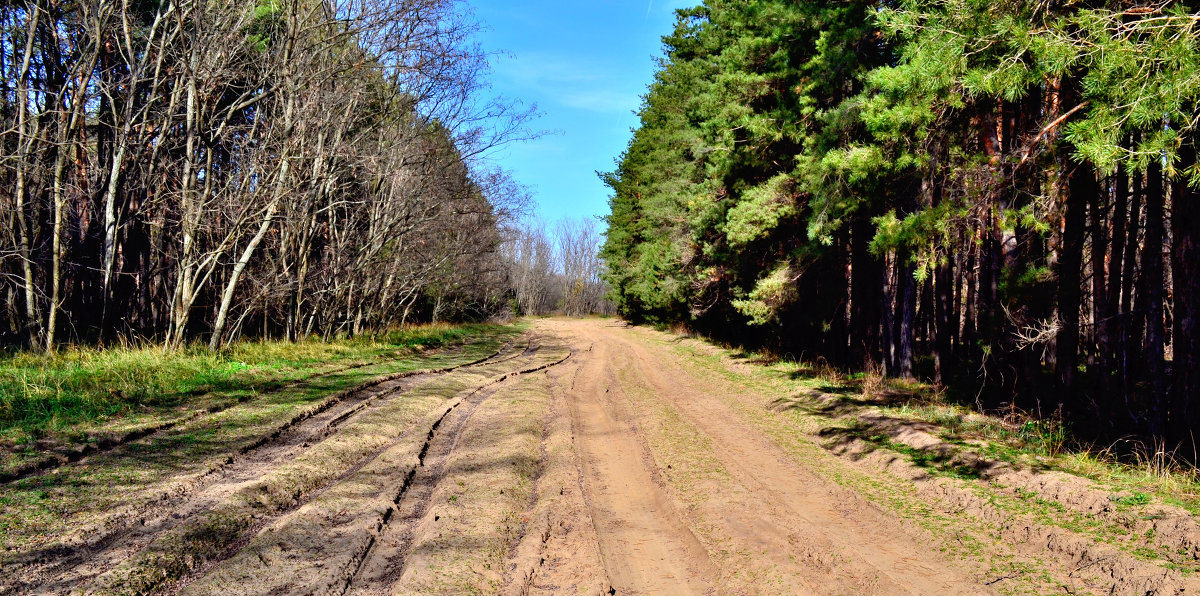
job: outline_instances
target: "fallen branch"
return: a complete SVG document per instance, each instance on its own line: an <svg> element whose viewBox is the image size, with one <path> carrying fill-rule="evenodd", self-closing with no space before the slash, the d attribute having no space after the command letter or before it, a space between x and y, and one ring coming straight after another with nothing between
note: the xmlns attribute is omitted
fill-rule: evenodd
<svg viewBox="0 0 1200 596"><path fill-rule="evenodd" d="M1027 162L1035 147L1040 142L1053 130L1073 114L1087 106L1090 102L1084 101L1056 119L1043 128L1040 132L1026 148L1022 158L1015 168L1018 169Z"/></svg>

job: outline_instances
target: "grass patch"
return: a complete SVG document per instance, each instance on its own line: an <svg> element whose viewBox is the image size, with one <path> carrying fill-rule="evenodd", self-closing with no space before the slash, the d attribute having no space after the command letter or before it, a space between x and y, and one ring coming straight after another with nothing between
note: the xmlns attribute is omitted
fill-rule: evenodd
<svg viewBox="0 0 1200 596"><path fill-rule="evenodd" d="M997 584L1003 592L1041 594L1058 588L1040 560L1019 553L995 539L1003 529L989 521L938 509L909 481L890 470L867 470L853 466L825 446L827 434L864 439L876 434L845 413L887 402L897 406L905 401L900 391L907 385L859 373L852 378L822 363L805 362L766 353L711 348L715 345L700 338L695 343L649 337L649 341L670 349L711 383L711 391L728 396L725 400L742 418L763 431L798 462L817 476L852 490L883 509L926 530L931 538L936 537L933 544L949 557L979 564L981 570L994 566L1000 571L986 575L990 580L1007 574L1018 566L1024 572ZM957 469L959 462L946 459L935 461L937 453L913 453L926 460L929 475L964 478L964 487L983 487L973 468ZM863 396L863 380L888 392L883 396ZM896 442L898 449L920 451ZM813 399L813 391L825 394L821 400ZM925 399L934 399L936 392L929 389Z"/></svg>
<svg viewBox="0 0 1200 596"><path fill-rule="evenodd" d="M1137 444L1105 447L1083 443L1075 439L1067 422L1058 414L1040 419L1016 409L995 413L981 413L967 406L946 401L945 388L928 383L886 378L877 367L855 372L846 372L831 366L822 359L808 360L762 351L746 351L689 333L689 337L727 350L734 361L755 367L772 389L794 394L797 388L811 389L837 398L837 404L848 408L826 407L831 425L840 426L835 417L847 409L876 408L884 415L926 422L939 426L942 440L977 452L984 457L1041 470L1056 470L1080 476L1109 486L1115 494L1146 494L1152 500L1181 508L1200 516L1200 469L1160 445Z"/></svg>
<svg viewBox="0 0 1200 596"><path fill-rule="evenodd" d="M984 457L1039 470L1056 470L1076 475L1110 486L1115 493L1141 495L1136 503L1119 503L1128 506L1144 505L1156 501L1182 508L1194 514L1200 514L1200 469L1164 450L1135 444L1125 450L1130 455L1122 455L1112 448L1100 448L1075 441L1068 424L1058 415L1039 419L1017 410L1004 412L1004 416L984 414L962 405L945 402L942 392L931 386L915 383L883 380L876 391L863 391L863 374L831 380L829 371L822 371L820 375L802 380L821 385L816 389L837 395L842 400L861 406L877 408L883 415L931 423L939 428L939 437L945 441L976 452Z"/></svg>
<svg viewBox="0 0 1200 596"><path fill-rule="evenodd" d="M1147 504L1151 502L1151 497L1145 493L1135 492L1129 495L1110 497L1112 501L1125 506L1138 506Z"/></svg>
<svg viewBox="0 0 1200 596"><path fill-rule="evenodd" d="M891 440L887 435L877 434L865 438L868 443L905 455L917 466L927 470L934 475L962 479L977 479L981 476L978 471L968 466L954 463L949 457L929 451L915 448L903 443Z"/></svg>
<svg viewBox="0 0 1200 596"><path fill-rule="evenodd" d="M767 399L741 412L789 448L812 469L946 539L941 548L957 558L986 560L995 566L987 576L999 589L1045 593L1061 586L1044 570L1009 568L1037 563L994 543L1003 529L973 515L956 516L933 509L902 480L891 480L890 472L865 474L824 462L826 453L837 458L839 442L857 439L916 465L931 476L948 477L997 511L1023 516L1046 528L1058 527L1110 546L1134 558L1189 575L1198 572L1193 552L1156 535L1143 521L1174 515L1153 506L1160 503L1182 506L1196 515L1200 492L1195 471L1160 448L1122 459L1112 449L1106 450L1080 445L1060 418L1038 419L1007 409L997 415L982 414L967 406L948 402L937 387L886 380L876 370L847 375L820 362L806 363L748 351L714 350L697 342L662 341L717 380L734 371L744 376L736 384L758 389ZM1038 471L1058 470L1095 481L1091 489L1106 492L1115 512L1102 517L1073 509L1073 504L1023 488L1004 486L994 479L979 481L981 468L960 463L976 464L970 452L989 460L1005 461ZM904 419L933 425L897 424L933 434L954 447L915 448L880 432L873 422L880 413L884 419ZM825 437L825 453L815 451L805 435ZM775 413L766 417L756 405Z"/></svg>
<svg viewBox="0 0 1200 596"><path fill-rule="evenodd" d="M203 395L243 399L325 370L452 344L487 331L487 325L454 326L441 324L407 328L373 336L330 340L311 339L295 342L269 341L240 342L216 353L196 344L175 352L164 353L159 346L124 346L105 349L71 348L54 354L12 353L0 357L0 445L15 449L33 449L36 441L45 438L81 441L88 427L155 414L167 414L210 405Z"/></svg>
<svg viewBox="0 0 1200 596"><path fill-rule="evenodd" d="M87 535L103 532L112 519L124 520L176 480L206 473L239 449L251 445L305 409L320 403L336 393L386 375L463 364L493 353L520 332L518 327L490 325L436 330L445 343L464 342L464 349L422 354L403 341L413 337L413 331L394 335L387 343L381 339L310 343L303 355L279 345L249 346L253 349L275 350L294 359L276 358L281 376L303 380L275 391L257 394L247 391L220 393L232 406L212 414L197 417L109 452L100 452L81 463L7 483L0 492L0 568L6 564L4 556L34 550L71 530ZM450 380L414 393L441 402L466 385L457 375ZM322 354L343 354L340 364L357 363L361 356L369 365L351 368L318 368L319 360L305 367L305 360ZM397 419L387 410L373 421L389 427L381 440L392 440ZM393 407L405 412L413 399L397 400ZM354 434L344 428L330 446ZM341 469L335 464L316 466L332 474ZM288 480L294 485L307 477L297 473ZM185 399L193 407L203 396L190 396ZM251 399L229 400L231 394L248 395ZM164 409L160 421L176 409ZM325 370L328 374L314 375L314 370ZM365 426L368 421L360 421L355 428ZM282 496L290 500L294 490Z"/></svg>
<svg viewBox="0 0 1200 596"><path fill-rule="evenodd" d="M1163 464L1162 458L1145 455L1143 450L1135 447L1132 455L1120 457L1112 448L1100 449L1075 442L1067 425L1056 419L1041 420L1025 419L1016 421L970 412L961 407L941 404L892 408L889 413L933 423L943 428L942 439L962 445L971 442L969 446L985 457L1040 470L1057 470L1093 480L1126 495L1113 501L1129 507L1144 505L1157 501L1182 508L1193 514L1200 514L1200 471L1190 464L1178 460Z"/></svg>

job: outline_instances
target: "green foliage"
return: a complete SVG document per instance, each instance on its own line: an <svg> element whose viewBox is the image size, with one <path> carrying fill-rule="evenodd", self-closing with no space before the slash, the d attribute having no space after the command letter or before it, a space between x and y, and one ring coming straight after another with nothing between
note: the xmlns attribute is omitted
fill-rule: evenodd
<svg viewBox="0 0 1200 596"><path fill-rule="evenodd" d="M1150 503L1152 499L1149 495L1141 492L1134 492L1127 495L1109 497L1111 500L1116 503L1127 506L1140 506Z"/></svg>
<svg viewBox="0 0 1200 596"><path fill-rule="evenodd" d="M748 299L740 300L733 300L732 304L738 311L747 316L752 324L761 325L772 321L775 317L779 308L794 298L795 292L793 277L790 267L785 264L778 267L767 276L757 281L753 289L748 295Z"/></svg>
<svg viewBox="0 0 1200 596"><path fill-rule="evenodd" d="M256 52L263 53L268 51L274 30L281 25L280 20L282 16L282 6L279 0L259 0L254 4L253 16L250 26L250 33L247 38L248 42Z"/></svg>
<svg viewBox="0 0 1200 596"><path fill-rule="evenodd" d="M980 243L982 223L1029 240L1058 234L1056 202L1066 155L1110 174L1120 163L1136 171L1163 159L1170 177L1200 179L1200 168L1177 163L1180 143L1194 137L1200 85L1200 19L1181 6L1129 8L1126 4L1051 4L1012 0L905 0L893 3L762 0L711 0L678 14L675 30L663 40L667 53L639 111L641 122L615 170L602 176L613 192L604 252L608 280L620 312L629 318L688 323L722 331L747 327L810 330L815 336L792 341L819 343L830 322L845 317L845 297L830 289L829 271L845 274L849 227L867 222L873 255L898 267L916 264L915 277L924 283L964 240ZM1001 303L1018 306L1047 293L1053 273L1043 261L998 272ZM1007 114L1020 118L997 124Z"/></svg>
<svg viewBox="0 0 1200 596"><path fill-rule="evenodd" d="M750 189L744 193L742 201L730 209L726 216L725 228L728 244L733 247L743 246L766 236L778 226L781 220L795 214L796 208L792 194L788 189L791 185L791 178L785 174L780 174L763 184Z"/></svg>

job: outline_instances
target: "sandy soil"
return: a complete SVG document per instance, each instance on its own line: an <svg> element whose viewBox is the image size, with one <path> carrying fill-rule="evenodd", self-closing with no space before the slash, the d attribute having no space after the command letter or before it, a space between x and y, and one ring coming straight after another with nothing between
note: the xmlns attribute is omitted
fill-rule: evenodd
<svg viewBox="0 0 1200 596"><path fill-rule="evenodd" d="M209 480L145 513L137 525L100 541L12 566L4 588L15 593L362 594L973 594L1016 592L1180 594L1196 592L1196 581L1155 562L1137 559L1084 534L1055 529L997 506L984 480L941 480L847 440L835 441L819 419L782 408L779 384L761 383L744 365L709 347L609 320L539 320L525 342L483 361L444 372L386 382L264 440ZM1105 521L1108 509L1089 512L1063 478L1001 469L994 474L1028 493L1064 501L1063 510ZM874 421L893 440L936 448L936 438L911 428ZM1173 520L1189 529L1193 520Z"/></svg>

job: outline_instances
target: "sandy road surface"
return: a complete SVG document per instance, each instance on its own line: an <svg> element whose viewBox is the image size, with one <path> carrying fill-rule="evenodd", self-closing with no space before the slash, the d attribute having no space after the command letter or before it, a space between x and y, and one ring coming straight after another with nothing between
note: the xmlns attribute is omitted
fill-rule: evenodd
<svg viewBox="0 0 1200 596"><path fill-rule="evenodd" d="M531 332L493 355L460 366L376 385L261 441L200 482L192 482L101 540L72 539L37 556L9 558L0 588L11 593L375 594L962 594L1041 591L1066 585L1074 593L1189 593L1190 584L1164 589L1174 578L1137 566L1078 564L1079 549L1055 548L1065 538L1009 544L1025 522L972 506L970 492L920 475L906 476L900 463L841 457L816 425L771 409L784 385L773 385L713 347L609 320L536 320ZM1115 577L1149 572L1147 581ZM1080 570L1103 569L1095 578Z"/></svg>
<svg viewBox="0 0 1200 596"><path fill-rule="evenodd" d="M842 489L818 479L756 429L742 422L721 395L731 387L721 387L687 369L674 354L648 343L636 332L611 323L552 321L544 324L545 329L574 343L580 356L571 366L552 373L568 401L588 512L598 537L601 561L612 589L621 594L828 593L975 593L986 591L968 570L960 569L890 517ZM648 439L642 429L671 426L685 433L673 439L668 431L661 440ZM683 464L689 477L672 484L664 477ZM682 460L670 464L672 446Z"/></svg>

